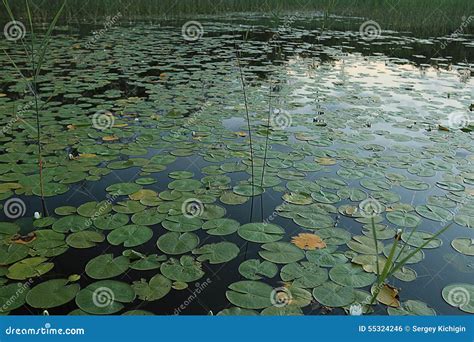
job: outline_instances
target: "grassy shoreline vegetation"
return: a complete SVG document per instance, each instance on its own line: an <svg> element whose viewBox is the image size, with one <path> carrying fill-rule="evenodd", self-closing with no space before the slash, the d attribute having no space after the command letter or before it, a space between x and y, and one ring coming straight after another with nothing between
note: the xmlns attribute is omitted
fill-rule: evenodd
<svg viewBox="0 0 474 342"><path fill-rule="evenodd" d="M218 2L207 0L101 0L93 1L83 0L79 1L69 1L66 6L61 20L71 22L97 21L113 15L119 11L127 19L157 19L206 14L223 14L237 12L259 12L274 16L278 16L285 12L292 11L297 11L303 15L307 15L311 12L319 12L323 17L352 16L366 18L378 21L384 29L389 30L420 32L428 30L434 34L450 34L457 30L466 19L466 14L474 12L474 2L467 0L399 0L395 1L385 0L313 0L307 1L303 4L295 0L269 0L265 1L239 0L229 0ZM36 21L48 21L54 17L55 9L62 5L62 0L32 0L31 5ZM27 15L23 1L11 1L10 6L17 17L25 19ZM467 25L463 33L474 33L474 25ZM3 10L0 14L0 20L8 19L8 15Z"/></svg>

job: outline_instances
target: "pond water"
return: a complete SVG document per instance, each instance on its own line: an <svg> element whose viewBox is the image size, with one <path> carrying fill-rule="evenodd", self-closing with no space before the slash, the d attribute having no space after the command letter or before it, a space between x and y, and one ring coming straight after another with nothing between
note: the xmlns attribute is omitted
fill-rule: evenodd
<svg viewBox="0 0 474 342"><path fill-rule="evenodd" d="M253 14L239 14L227 18L201 17L190 29L186 21L118 22L104 29L101 25L58 26L39 77L41 139L43 151L45 204L50 217L33 220L34 212L42 212L37 160L35 101L5 54L0 56L0 121L3 133L0 151L1 244L0 257L1 303L1 313L28 314L96 314L345 314L352 303L365 303L376 277L375 254L383 261L389 254L399 228L404 257L450 223L450 227L409 259L407 265L387 280L399 292L388 307L386 299L363 308L377 314L465 314L474 312L474 146L472 134L474 93L470 67L474 61L473 36L450 38L414 37L408 33L386 32L371 37L359 32L360 18L337 18L327 22L316 15L278 20ZM23 45L2 40L0 44L27 76L29 67ZM377 250L372 238L372 219L377 231ZM386 296L397 294L390 288L384 288Z"/></svg>

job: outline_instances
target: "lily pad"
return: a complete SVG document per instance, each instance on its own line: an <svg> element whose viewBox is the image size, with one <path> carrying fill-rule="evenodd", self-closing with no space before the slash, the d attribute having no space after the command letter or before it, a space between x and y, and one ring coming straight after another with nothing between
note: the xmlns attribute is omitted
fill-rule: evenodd
<svg viewBox="0 0 474 342"><path fill-rule="evenodd" d="M113 314L118 312L124 308L124 304L132 302L135 298L135 290L128 284L120 281L110 280L102 280L89 285L78 293L76 297L76 303L81 310L90 314L102 315L109 314Z"/></svg>
<svg viewBox="0 0 474 342"><path fill-rule="evenodd" d="M96 257L92 259L87 263L85 268L86 274L90 277L94 279L105 279L114 277L119 275L125 272L129 267L129 259L124 256L119 256L114 258L113 254L104 254Z"/></svg>
<svg viewBox="0 0 474 342"><path fill-rule="evenodd" d="M332 307L341 307L346 306L352 303L355 299L355 292L353 288L346 286L342 286L332 282L327 282L313 289L313 295L316 300L321 304L325 306Z"/></svg>
<svg viewBox="0 0 474 342"><path fill-rule="evenodd" d="M141 245L145 243L151 239L153 235L153 231L149 227L145 226L133 225L127 225L115 229L108 234L107 239L112 245L119 245L123 244L125 248L126 247L133 247Z"/></svg>
<svg viewBox="0 0 474 342"><path fill-rule="evenodd" d="M301 249L294 245L290 243L284 242L273 242L262 245L263 251L260 251L259 254L262 258L271 262L279 264L287 264L299 261L305 257L304 253Z"/></svg>
<svg viewBox="0 0 474 342"><path fill-rule="evenodd" d="M336 266L330 270L329 275L330 279L337 284L351 287L355 288L364 287L370 285L376 281L376 275L374 274L365 272L361 266L352 264L351 262L346 264L341 264Z"/></svg>
<svg viewBox="0 0 474 342"><path fill-rule="evenodd" d="M193 257L189 256L182 256L179 260L172 258L162 264L160 270L163 275L169 279L181 282L189 283L197 280L201 278L204 274L202 267L200 262L195 261Z"/></svg>
<svg viewBox="0 0 474 342"><path fill-rule="evenodd" d="M26 301L31 307L43 309L47 309L63 305L73 300L80 288L80 284L72 284L66 279L53 279L41 283L32 288L28 293L26 297Z"/></svg>
<svg viewBox="0 0 474 342"><path fill-rule="evenodd" d="M172 282L161 274L158 274L152 277L148 283L144 278L139 281L135 281L132 286L139 299L146 301L155 301L160 299L167 295L171 290Z"/></svg>
<svg viewBox="0 0 474 342"><path fill-rule="evenodd" d="M239 307L246 309L261 309L272 306L271 300L271 296L273 289L272 287L264 283L256 281L240 281L229 285L229 289L226 293L227 299L233 304Z"/></svg>
<svg viewBox="0 0 474 342"><path fill-rule="evenodd" d="M277 225L268 223L248 223L240 227L238 231L239 236L248 241L259 243L263 243L274 242L280 240L283 236L285 232L284 229Z"/></svg>
<svg viewBox="0 0 474 342"><path fill-rule="evenodd" d="M231 219L223 218L216 219L210 220L206 222L202 225L202 229L204 229L208 234L213 235L222 236L229 235L235 233L238 229L240 225L238 221Z"/></svg>
<svg viewBox="0 0 474 342"><path fill-rule="evenodd" d="M462 311L469 313L474 313L474 285L466 283L455 283L447 286L443 288L442 292L442 296L445 301L450 305L458 308Z"/></svg>
<svg viewBox="0 0 474 342"><path fill-rule="evenodd" d="M199 240L198 236L193 233L186 232L186 233L173 232L169 232L159 237L157 244L158 248L165 253L173 255L182 254L186 253L194 249L199 244Z"/></svg>
<svg viewBox="0 0 474 342"><path fill-rule="evenodd" d="M263 261L256 259L251 259L243 262L239 267L239 273L246 278L250 280L259 280L263 278L263 277L268 278L272 278L278 273L278 268L275 264L268 261Z"/></svg>
<svg viewBox="0 0 474 342"><path fill-rule="evenodd" d="M237 257L240 251L239 247L233 243L224 241L226 242L207 244L197 249L193 250L193 254L197 254L200 256L196 259L199 261L208 261L212 264L216 264L223 263L227 262Z"/></svg>

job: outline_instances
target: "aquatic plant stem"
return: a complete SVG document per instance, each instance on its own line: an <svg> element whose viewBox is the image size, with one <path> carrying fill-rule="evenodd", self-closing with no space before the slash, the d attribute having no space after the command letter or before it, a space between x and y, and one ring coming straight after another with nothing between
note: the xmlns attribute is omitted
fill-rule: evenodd
<svg viewBox="0 0 474 342"><path fill-rule="evenodd" d="M266 127L266 132L265 143L264 154L262 170L261 184L260 185L263 189L263 185L265 173L266 163L268 147L269 135L270 126L271 112L271 104L272 88L271 77L269 80L269 94L268 107L268 111ZM260 196L261 200L261 218L263 222L264 211L263 196L263 192Z"/></svg>
<svg viewBox="0 0 474 342"><path fill-rule="evenodd" d="M251 175L252 179L251 183L252 189L251 195L252 195L251 205L250 218L251 223L253 215L254 197L255 192L254 185L254 162L253 145L251 128L249 111L248 108L248 103L243 72L242 67L240 61L240 51L237 51L237 60L240 73L241 84L244 97L244 102L246 114L246 119L248 128L248 132L250 148L251 170Z"/></svg>

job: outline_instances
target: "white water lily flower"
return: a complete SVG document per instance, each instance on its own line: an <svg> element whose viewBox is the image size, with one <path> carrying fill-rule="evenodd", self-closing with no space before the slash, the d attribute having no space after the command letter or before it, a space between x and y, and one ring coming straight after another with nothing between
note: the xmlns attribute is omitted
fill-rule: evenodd
<svg viewBox="0 0 474 342"><path fill-rule="evenodd" d="M349 312L351 316L359 316L363 314L362 305L357 303L356 304L352 304L349 309Z"/></svg>
<svg viewBox="0 0 474 342"><path fill-rule="evenodd" d="M39 212L35 212L34 214L34 218L36 219L40 219L41 218L41 214Z"/></svg>
<svg viewBox="0 0 474 342"><path fill-rule="evenodd" d="M402 234L402 229L397 229L396 235L397 234L398 235Z"/></svg>

